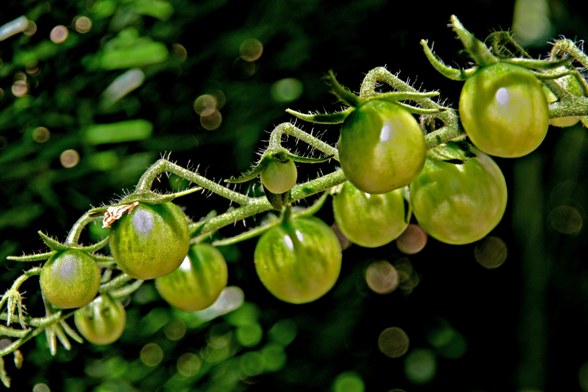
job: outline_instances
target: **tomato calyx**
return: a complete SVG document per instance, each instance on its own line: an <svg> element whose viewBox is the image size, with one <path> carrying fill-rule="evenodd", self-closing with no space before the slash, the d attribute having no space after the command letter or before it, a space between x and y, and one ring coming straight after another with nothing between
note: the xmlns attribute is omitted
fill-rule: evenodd
<svg viewBox="0 0 588 392"><path fill-rule="evenodd" d="M449 141L427 151L427 157L429 158L454 164L464 164L468 159L476 157L476 154L472 151L470 143L464 140L458 141Z"/></svg>
<svg viewBox="0 0 588 392"><path fill-rule="evenodd" d="M378 92L370 80L366 79L363 81L360 95L356 95L346 87L339 83L331 69L328 74L328 82L332 89L332 93L342 102L348 106L340 111L329 113L315 113L305 114L288 108L286 112L301 120L316 124L342 124L347 118L350 115L361 106L372 100L380 100L394 103L402 107L413 114L436 114L444 109L434 104L428 108L409 104L403 101L413 101L418 102L423 99L429 99L439 95L438 91L423 92L414 90L403 83L399 83L394 86L397 90L390 92Z"/></svg>
<svg viewBox="0 0 588 392"><path fill-rule="evenodd" d="M267 199L275 210L283 210L290 202L289 194L291 189L296 185L297 179L297 170L296 163L321 163L329 160L333 156L317 157L307 157L294 154L279 145L280 141L270 141L276 146L272 146L266 150L255 165L248 171L237 177L224 180L229 183L242 183L253 180L259 177Z"/></svg>

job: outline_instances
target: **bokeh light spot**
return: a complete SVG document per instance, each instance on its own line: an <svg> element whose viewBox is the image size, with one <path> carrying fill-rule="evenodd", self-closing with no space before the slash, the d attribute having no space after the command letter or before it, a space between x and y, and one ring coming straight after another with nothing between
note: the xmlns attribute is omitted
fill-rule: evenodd
<svg viewBox="0 0 588 392"><path fill-rule="evenodd" d="M12 94L16 97L21 97L25 96L28 92L29 89L28 84L26 80L15 80L11 87Z"/></svg>
<svg viewBox="0 0 588 392"><path fill-rule="evenodd" d="M295 338L297 334L297 324L293 320L287 319L283 319L276 322L268 331L268 336L274 341L284 346L289 345Z"/></svg>
<svg viewBox="0 0 588 392"><path fill-rule="evenodd" d="M140 359L146 366L150 367L154 367L159 365L163 359L164 355L163 349L159 345L155 343L148 343L140 350Z"/></svg>
<svg viewBox="0 0 588 392"><path fill-rule="evenodd" d="M427 339L431 345L435 348L437 353L447 358L453 358L453 359L462 357L467 352L467 342L462 334L455 329L445 320L440 320L439 325L431 329L427 334Z"/></svg>
<svg viewBox="0 0 588 392"><path fill-rule="evenodd" d="M413 266L411 261L407 258L403 258L396 260L393 264L398 274L399 280L399 288L406 293L410 293L419 283L420 279Z"/></svg>
<svg viewBox="0 0 588 392"><path fill-rule="evenodd" d="M186 324L181 320L173 318L164 326L164 333L169 340L174 341L179 340L184 337L187 330Z"/></svg>
<svg viewBox="0 0 588 392"><path fill-rule="evenodd" d="M32 392L50 392L50 390L49 386L43 383L38 383L34 385L32 389Z"/></svg>
<svg viewBox="0 0 588 392"><path fill-rule="evenodd" d="M236 74L241 78L246 78L250 77L256 73L257 67L255 62L249 62L244 60L240 58L236 58L233 64L233 69Z"/></svg>
<svg viewBox="0 0 588 392"><path fill-rule="evenodd" d="M368 286L373 292L380 294L386 294L392 292L398 287L399 281L398 273L394 267L388 261L380 260L379 261L375 261L369 264L365 272L365 279Z"/></svg>
<svg viewBox="0 0 588 392"><path fill-rule="evenodd" d="M93 24L91 19L89 17L85 16L78 16L74 18L73 25L75 30L79 33L83 34L88 33L91 29Z"/></svg>
<svg viewBox="0 0 588 392"><path fill-rule="evenodd" d="M242 59L248 62L252 62L258 60L261 56L263 52L263 44L259 40L252 38L244 40L241 44L239 50L241 59Z"/></svg>
<svg viewBox="0 0 588 392"><path fill-rule="evenodd" d="M29 22L30 22L27 17L23 15L7 23L0 26L0 41L2 41L17 34L25 31L28 26Z"/></svg>
<svg viewBox="0 0 588 392"><path fill-rule="evenodd" d="M213 110L217 109L217 98L212 94L202 94L195 99L193 106L195 112L199 115L208 110Z"/></svg>
<svg viewBox="0 0 588 392"><path fill-rule="evenodd" d="M57 25L51 30L50 35L50 40L56 44L60 44L66 41L69 35L69 31L66 26L61 25Z"/></svg>
<svg viewBox="0 0 588 392"><path fill-rule="evenodd" d="M172 50L174 54L178 56L182 62L186 60L187 58L187 49L183 45L178 43L174 43L172 46Z"/></svg>
<svg viewBox="0 0 588 392"><path fill-rule="evenodd" d="M243 325L238 327L236 331L236 338L240 344L246 347L252 347L258 344L261 340L263 336L263 331L259 324L252 324Z"/></svg>
<svg viewBox="0 0 588 392"><path fill-rule="evenodd" d="M577 235L581 230L583 226L583 221L582 214L574 207L567 205L561 205L556 207L549 213L548 220L551 226L557 231L562 234L569 235Z"/></svg>
<svg viewBox="0 0 588 392"><path fill-rule="evenodd" d="M37 31L37 26L35 22L30 20L29 19L26 27L23 32L24 35L30 36L34 35Z"/></svg>
<svg viewBox="0 0 588 392"><path fill-rule="evenodd" d="M25 73L31 76L37 76L40 74L41 70L40 66L37 64L32 64L34 65L29 65L25 67Z"/></svg>
<svg viewBox="0 0 588 392"><path fill-rule="evenodd" d="M406 357L404 366L406 376L413 384L425 384L431 381L435 377L437 366L436 358L430 350L424 349L415 349Z"/></svg>
<svg viewBox="0 0 588 392"><path fill-rule="evenodd" d="M488 269L496 268L502 265L507 258L508 251L506 243L501 238L493 236L488 236L476 243L474 250L475 259L479 264Z"/></svg>
<svg viewBox="0 0 588 392"><path fill-rule="evenodd" d="M285 352L282 346L278 344L274 343L270 343L264 346L260 352L264 356L264 360L266 365L266 370L271 372L281 370L285 365L287 361L287 357Z"/></svg>
<svg viewBox="0 0 588 392"><path fill-rule="evenodd" d="M427 243L428 237L426 233L419 225L411 223L408 226L402 234L397 238L396 243L397 247L402 253L410 255L415 254L423 250Z"/></svg>
<svg viewBox="0 0 588 392"><path fill-rule="evenodd" d="M38 127L33 130L32 135L33 140L37 143L46 143L50 138L50 131L45 127Z"/></svg>
<svg viewBox="0 0 588 392"><path fill-rule="evenodd" d="M215 109L207 109L200 114L200 123L202 127L206 130L210 131L218 129L222 123L222 116L219 110Z"/></svg>
<svg viewBox="0 0 588 392"><path fill-rule="evenodd" d="M336 378L333 383L333 388L332 388L334 392L365 392L365 385L360 375L352 371L340 373Z"/></svg>
<svg viewBox="0 0 588 392"><path fill-rule="evenodd" d="M189 377L193 376L197 374L201 367L201 361L198 356L192 353L184 353L179 356L176 365L177 370L182 376Z"/></svg>
<svg viewBox="0 0 588 392"><path fill-rule="evenodd" d="M303 86L301 82L297 79L293 78L286 78L277 81L271 85L271 95L274 100L278 102L285 102L283 103L291 102L299 98L302 94L303 90Z"/></svg>
<svg viewBox="0 0 588 392"><path fill-rule="evenodd" d="M207 362L212 363L219 363L223 361L231 355L231 348L230 344L231 340L231 334L227 334L222 336L215 336L210 338L207 345L204 350L202 354L203 359Z"/></svg>
<svg viewBox="0 0 588 392"><path fill-rule="evenodd" d="M61 165L65 168L72 168L76 166L79 162L80 160L80 156L78 152L76 150L72 149L67 149L60 154L60 161Z"/></svg>
<svg viewBox="0 0 588 392"><path fill-rule="evenodd" d="M261 374L265 369L266 365L265 358L262 354L258 352L253 351L243 354L240 358L240 369L243 375L247 377L252 377Z"/></svg>
<svg viewBox="0 0 588 392"><path fill-rule="evenodd" d="M391 358L397 358L403 356L408 351L409 345L409 337L403 329L398 327L390 327L383 330L378 337L378 348L383 354Z"/></svg>

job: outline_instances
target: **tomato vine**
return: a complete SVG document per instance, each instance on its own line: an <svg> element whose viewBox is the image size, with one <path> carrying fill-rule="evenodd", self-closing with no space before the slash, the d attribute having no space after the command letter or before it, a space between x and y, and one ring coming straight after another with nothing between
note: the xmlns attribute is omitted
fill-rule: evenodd
<svg viewBox="0 0 588 392"><path fill-rule="evenodd" d="M169 277L196 246L225 246L261 236L255 252L256 266L261 282L279 298L291 303L304 303L318 299L334 285L340 271L341 249L329 226L313 216L330 196L337 198L336 215L339 224L348 224L349 239L362 246L377 247L395 240L409 224L412 215L440 241L457 244L474 242L491 230L503 214L506 195L503 178L490 156L517 157L530 153L543 141L548 125L567 126L580 122L588 128L588 84L581 74L588 69L588 57L571 39L556 40L547 59L532 59L508 32L495 32L488 37L488 45L477 39L452 15L451 26L476 65L466 69L451 68L438 59L425 40L420 41L426 57L435 69L452 80L465 81L458 110L443 104L438 91L419 91L382 66L372 69L365 76L357 95L340 84L332 71L327 78L334 93L347 107L334 113L302 113L292 109L286 111L301 121L317 124L342 124L340 140L335 147L290 122L277 125L270 134L268 145L250 171L220 183L165 158L154 162L139 179L134 191L113 204L90 209L75 222L63 243L39 232L49 251L37 254L9 257L20 262L45 262L24 271L1 297L0 334L11 341L0 349L0 378L6 387L11 383L4 369L4 357L11 354L20 359L19 347L44 331L52 354L56 352L58 342L67 349L71 348L70 338L80 343L84 340L66 321L73 316L83 337L98 344L111 343L119 337L125 309L118 302L139 288L147 280ZM433 177L465 176L463 168L475 166L481 157L497 179L501 201L482 233L471 238L455 237L451 230L467 230L458 224L473 219L464 208L455 229L438 219L449 219L452 211L434 214L430 210L456 188L429 187ZM179 208L181 197L198 192L210 192L231 203L225 212L191 220ZM394 222L385 238L364 237L352 226L366 224L384 231L382 222L358 222L349 208L378 208L384 202ZM42 317L27 314L20 286L31 277L40 277L45 313ZM470 197L469 209L477 210L483 202L486 183L478 178L458 186L460 202ZM280 218L268 219L259 225L225 239L220 230L237 222L268 212L279 212ZM195 185L188 190L164 194L153 191L155 181L164 174L173 174ZM79 244L81 233L89 224L101 220L111 231L107 239L88 246ZM299 184L297 176L297 165L334 161L331 172ZM261 180L265 196L249 196L226 185ZM309 155L294 154L281 143L285 135L303 142L309 146ZM213 302L226 282L226 267L217 254L215 262L222 265L223 276L198 309ZM101 337L102 323L116 323L118 330L113 336ZM527 140L534 134L536 139L515 152L501 149ZM119 314L118 319L101 318L105 303ZM296 208L296 202L318 195L312 205L304 209ZM93 282L88 292L80 292L77 299L68 295L89 282ZM203 252L194 270L208 269ZM163 261L172 259L172 264L154 272ZM191 272L173 279L195 279ZM110 241L110 254L101 252ZM521 121L525 128L514 132ZM181 307L192 309L193 305L182 303ZM503 106L512 101L518 106ZM164 245L155 240L164 237Z"/></svg>

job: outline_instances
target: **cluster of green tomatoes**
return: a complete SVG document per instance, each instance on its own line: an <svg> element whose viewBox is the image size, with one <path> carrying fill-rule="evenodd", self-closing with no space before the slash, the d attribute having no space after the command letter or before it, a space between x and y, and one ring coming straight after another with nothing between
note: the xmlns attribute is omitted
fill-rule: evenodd
<svg viewBox="0 0 588 392"><path fill-rule="evenodd" d="M550 125L569 126L580 120L575 116L550 119L549 103L558 100L529 67L494 56L482 43L466 47L476 62L474 69L455 72L439 63L433 65L450 77L465 80L459 100L459 119L452 124L447 109L430 100L431 94L418 92L409 87L396 93L377 93L374 88L378 81L405 87L384 69L379 69L370 87L355 95L334 82L335 93L349 107L332 115L305 115L291 111L297 117L311 122L342 124L334 158L338 161L345 179L330 189L335 224L349 241L362 247L375 248L391 243L405 231L413 219L431 237L448 244L468 244L482 239L496 227L505 212L507 201L507 188L504 176L492 157L517 158L531 153L542 143ZM163 299L176 308L188 311L204 310L218 299L228 280L227 264L221 252L208 243L191 241L189 220L181 209L170 200L156 202L137 198L108 209L104 216L104 225L109 228L108 245L116 266L129 278L154 281L155 287ZM342 255L341 241L330 225L316 217L292 212L287 196L297 182L297 168L291 155L280 152L266 158L256 174L276 209L281 209L280 222L264 230L257 242L253 257L257 274L263 285L278 299L295 304L307 303L322 297L335 285L341 269ZM98 344L112 343L121 335L125 324L124 306L106 292L98 294L103 276L92 254L76 247L57 247L40 272L40 285L45 300L59 309L76 309L74 319L79 332L89 341ZM563 73L558 79L566 92L586 97L585 80ZM442 120L451 137L439 131L427 134L415 114ZM452 19L458 34L467 34L457 20ZM468 36L464 43L474 41Z"/></svg>

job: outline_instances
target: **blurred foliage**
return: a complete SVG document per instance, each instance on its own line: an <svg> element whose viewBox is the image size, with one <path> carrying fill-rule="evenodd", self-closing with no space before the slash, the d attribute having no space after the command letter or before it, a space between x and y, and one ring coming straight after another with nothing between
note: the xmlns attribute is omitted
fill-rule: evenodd
<svg viewBox="0 0 588 392"><path fill-rule="evenodd" d="M515 1L424 2L403 3L402 14L396 3L382 0L326 1L284 0L251 1L223 0L116 0L56 1L25 0L0 4L0 123L0 257L43 249L37 230L62 238L83 211L121 195L156 158L171 153L171 159L197 168L216 180L246 171L271 127L289 119L284 108L319 111L337 105L320 78L331 68L346 86L357 86L368 69L383 65L457 103L460 85L444 80L429 67L417 42L423 37L435 42L435 49L443 58L456 58L459 48L445 24L453 13L478 37L513 24ZM393 244L374 250L352 247L345 251L342 275L335 289L320 301L302 306L287 305L271 297L259 284L252 266L253 241L221 249L230 263L230 285L246 297L234 311L185 313L168 308L147 283L128 304L128 326L121 340L108 347L75 344L70 352L61 348L52 359L42 336L23 347L24 362L20 371L9 365L14 390L113 391L187 390L230 391L255 389L360 391L389 390L587 390L588 269L585 264L586 170L586 131L577 128L552 131L539 151L519 161L499 161L509 181L510 209L495 233L508 247L507 263L495 270L482 269L475 259L476 246L451 247L431 241L421 253L406 257ZM544 7L549 25L530 50L547 51L546 43L561 33L575 40L588 36L587 4L552 0ZM363 273L371 261L387 259L410 276L404 287L385 296L368 290ZM400 327L408 336L406 355L385 351L377 344L389 327ZM185 206L194 219L220 207L212 197ZM23 271L21 265L2 261L2 291ZM31 21L22 32L10 36L5 28L23 15ZM39 304L37 286L27 285L26 299ZM337 131L325 132L324 141L335 143ZM333 222L327 206L320 216ZM179 187L173 176L165 186ZM217 110L207 111L211 96Z"/></svg>

